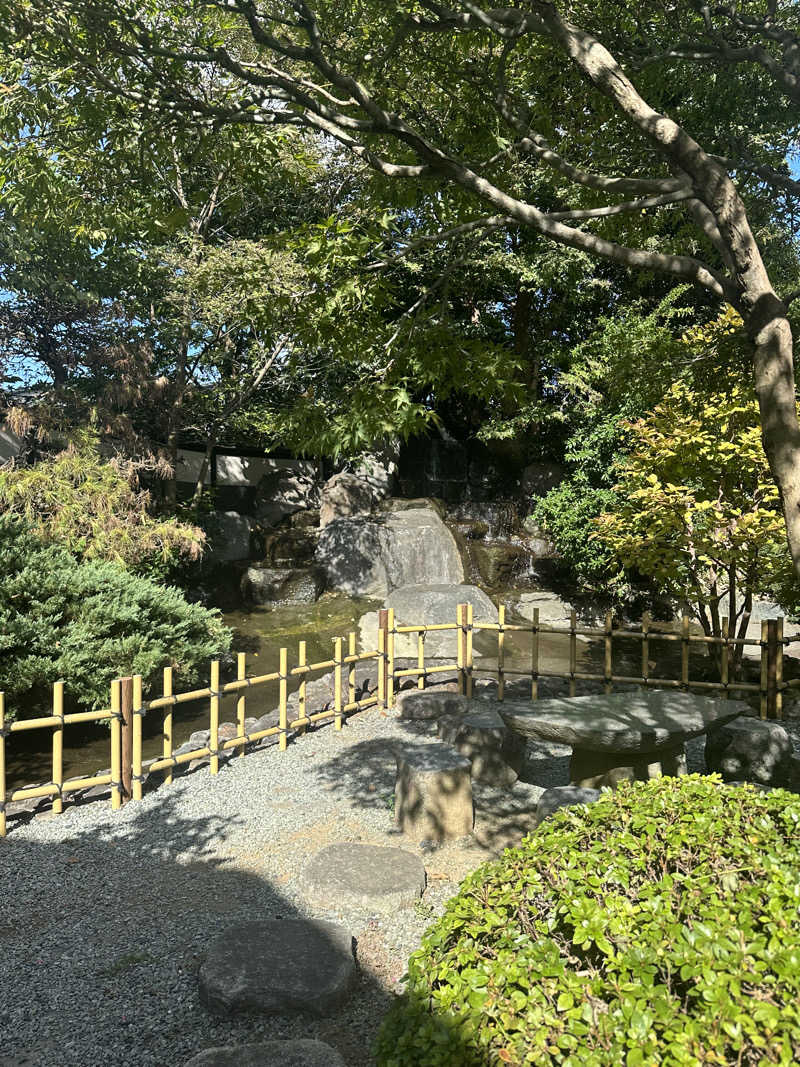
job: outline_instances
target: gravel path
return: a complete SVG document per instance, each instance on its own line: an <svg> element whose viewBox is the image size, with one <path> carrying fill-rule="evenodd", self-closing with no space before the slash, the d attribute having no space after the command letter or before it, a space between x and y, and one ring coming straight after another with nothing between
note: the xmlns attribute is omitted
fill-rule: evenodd
<svg viewBox="0 0 800 1067"><path fill-rule="evenodd" d="M60 815L41 815L15 828L0 846L0 1028L2 1039L1 1067L105 1067L109 1064L181 1065L204 1047L287 1037L316 1037L337 1047L350 1067L373 1065L369 1050L381 1018L424 931L467 872L530 831L536 803L544 788L568 782L568 747L532 743L521 781L510 792L475 785L477 820L473 836L430 853L398 835L393 825L394 743L417 744L431 740L432 726L406 723L374 709L352 717L341 734L327 726L294 740L284 754L272 747L229 762L213 780L203 768L113 814L105 802L72 807ZM196 971L208 941L235 920L311 915L295 889L295 878L316 850L337 840L400 845L423 855L429 884L421 903L384 919L361 913L315 910L313 914L345 923L357 939L361 978L357 990L337 1016L326 1020L283 1017L218 1019L203 1009L198 1001ZM689 744L690 771L702 769L702 740Z"/></svg>

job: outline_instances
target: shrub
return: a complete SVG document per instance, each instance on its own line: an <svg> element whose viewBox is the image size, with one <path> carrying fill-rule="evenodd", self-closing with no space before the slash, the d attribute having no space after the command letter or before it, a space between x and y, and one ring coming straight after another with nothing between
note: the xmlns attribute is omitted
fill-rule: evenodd
<svg viewBox="0 0 800 1067"><path fill-rule="evenodd" d="M406 991L384 1021L377 1048L379 1067L475 1067L488 1064L523 1064L604 1067L797 1064L800 1060L800 798L783 790L761 795L748 787L725 786L715 777L688 776L627 785L586 807L562 809L521 845L470 875L409 962Z"/></svg>
<svg viewBox="0 0 800 1067"><path fill-rule="evenodd" d="M94 439L85 435L66 449L31 466L0 470L0 506L25 520L44 542L61 545L79 558L112 561L129 570L155 578L168 577L182 563L199 560L206 537L200 529L172 518L159 518L150 513L150 494L139 487L137 475L132 465L120 459L103 460Z"/></svg>
<svg viewBox="0 0 800 1067"><path fill-rule="evenodd" d="M132 574L116 564L96 561L81 562L59 547L44 545L16 519L0 518L0 689L6 692L11 718L15 713L15 697L32 692L25 710L55 681L63 677L70 695L79 703L97 708L108 705L110 681L123 674L140 674L146 679L161 667L173 664L187 681L195 677L213 656L228 650L231 636L217 613L187 602L178 590Z"/></svg>

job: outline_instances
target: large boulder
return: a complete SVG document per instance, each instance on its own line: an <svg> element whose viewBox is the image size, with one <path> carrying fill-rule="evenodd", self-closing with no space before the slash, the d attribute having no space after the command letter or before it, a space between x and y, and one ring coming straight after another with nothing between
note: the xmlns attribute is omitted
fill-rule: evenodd
<svg viewBox="0 0 800 1067"><path fill-rule="evenodd" d="M433 509L422 508L367 517L336 519L323 527L317 547L316 558L325 575L327 588L354 596L382 598L402 586L440 584L455 585L464 581L463 564L453 535Z"/></svg>
<svg viewBox="0 0 800 1067"><path fill-rule="evenodd" d="M184 1067L346 1067L345 1062L334 1048L323 1042L311 1039L294 1039L290 1040L272 1040L256 1044L210 1048L194 1056Z"/></svg>
<svg viewBox="0 0 800 1067"><path fill-rule="evenodd" d="M356 977L352 935L342 925L320 920L287 919L279 920L241 922L227 929L211 943L198 975L201 1001L210 1009L221 1014L250 1011L271 1014L303 1012L319 1016L329 1015L345 1000Z"/></svg>
<svg viewBox="0 0 800 1067"><path fill-rule="evenodd" d="M384 607L394 609L396 626L422 624L432 625L456 622L458 604L472 603L475 621L498 623L498 610L486 594L476 586L462 585L410 585L397 589L386 598ZM458 630L434 631L427 633L425 640L425 659L457 660ZM377 648L378 612L364 614L359 622L360 645L364 650ZM396 635L394 646L395 659L416 658L418 653L418 633ZM478 657L484 654L479 646L483 643L478 639L473 645L473 655Z"/></svg>
<svg viewBox="0 0 800 1067"><path fill-rule="evenodd" d="M253 527L253 519L234 511L215 512L209 524L209 533L210 557L219 562L228 562L244 560L251 557L251 535Z"/></svg>
<svg viewBox="0 0 800 1067"><path fill-rule="evenodd" d="M284 519L297 512L317 507L319 503L319 489L317 481L309 474L302 471L278 470L265 474L257 485L254 507L254 515L259 525L268 527L276 525Z"/></svg>
<svg viewBox="0 0 800 1067"><path fill-rule="evenodd" d="M521 616L529 621L533 620L535 608L539 610L539 624L548 626L569 627L570 623L570 617L573 607L570 603L561 598L557 593L547 590L537 590L524 593L513 603L514 610Z"/></svg>
<svg viewBox="0 0 800 1067"><path fill-rule="evenodd" d="M331 477L324 485L322 489L320 505L320 527L324 528L334 521L370 514L377 502L378 498L370 482L356 473L340 472Z"/></svg>
<svg viewBox="0 0 800 1067"><path fill-rule="evenodd" d="M743 716L712 730L707 735L705 749L706 764L709 771L720 773L725 781L747 781L767 786L782 786L788 784L792 762L793 746L789 734L779 723Z"/></svg>

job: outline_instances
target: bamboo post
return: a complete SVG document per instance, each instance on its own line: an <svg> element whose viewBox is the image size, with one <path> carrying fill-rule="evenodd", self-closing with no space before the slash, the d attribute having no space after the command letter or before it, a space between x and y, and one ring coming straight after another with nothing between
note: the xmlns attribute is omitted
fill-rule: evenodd
<svg viewBox="0 0 800 1067"><path fill-rule="evenodd" d="M689 680L689 618L688 614L684 609L681 619L681 688L685 690L688 688Z"/></svg>
<svg viewBox="0 0 800 1067"><path fill-rule="evenodd" d="M307 716L306 693L307 695L307 681L305 673L301 673L298 691L298 716L300 723L298 728L300 733L305 733L307 728L306 720ZM304 640L299 642L298 651L298 667L303 668L307 665L307 644Z"/></svg>
<svg viewBox="0 0 800 1067"><path fill-rule="evenodd" d="M776 670L775 674L776 690L775 708L776 716L779 720L783 720L783 694L784 640L784 618L781 617L776 620L777 625L776 642Z"/></svg>
<svg viewBox="0 0 800 1067"><path fill-rule="evenodd" d="M167 704L164 710L162 729L162 758L167 759L172 758L173 744L173 713L174 709L172 704ZM163 683L162 687L164 697L172 697L174 693L173 667L168 666L163 669ZM173 774L171 765L164 768L163 784L168 785L173 783Z"/></svg>
<svg viewBox="0 0 800 1067"><path fill-rule="evenodd" d="M649 681L649 637L651 621L649 613L645 613L642 618L642 648L641 665L642 683L646 687Z"/></svg>
<svg viewBox="0 0 800 1067"><path fill-rule="evenodd" d="M377 681L378 691L378 706L385 710L387 706L386 695L386 629L381 625L379 625L378 634L378 677ZM382 613L386 609L381 609Z"/></svg>
<svg viewBox="0 0 800 1067"><path fill-rule="evenodd" d="M498 680L497 697L498 701L503 701L505 684L504 671L505 631L504 633L505 619L505 605L499 602L498 607L498 647L497 651L498 667Z"/></svg>
<svg viewBox="0 0 800 1067"><path fill-rule="evenodd" d="M472 699L473 695L473 619L474 607L472 603L466 604L466 669L467 673L466 686L466 694L468 699Z"/></svg>
<svg viewBox="0 0 800 1067"><path fill-rule="evenodd" d="M242 737L245 737L246 731L246 688L238 690L236 711L237 721L237 734ZM246 680L246 654L242 652L237 654L237 681L242 682ZM239 758L246 756L246 742L244 739L239 748Z"/></svg>
<svg viewBox="0 0 800 1067"><path fill-rule="evenodd" d="M605 638L604 661L604 692L609 695L612 692L613 684L613 616L611 612L607 612L605 619Z"/></svg>
<svg viewBox="0 0 800 1067"><path fill-rule="evenodd" d="M123 804L128 802L132 795L132 760L133 738L133 679L129 675L121 679L121 776L123 799Z"/></svg>
<svg viewBox="0 0 800 1067"><path fill-rule="evenodd" d="M52 748L52 781L57 790L53 796L51 808L53 813L61 813L63 809L62 789L63 785L63 743L64 721L64 682L59 680L54 683L53 690L53 715L60 721L53 727Z"/></svg>
<svg viewBox="0 0 800 1067"><path fill-rule="evenodd" d="M761 630L760 695L760 718L767 719L768 703L768 697L767 693L769 668L768 663L768 625L766 620L762 620L761 625Z"/></svg>
<svg viewBox="0 0 800 1067"><path fill-rule="evenodd" d="M534 608L533 613L532 625L531 680L531 701L538 700L539 653L539 608Z"/></svg>
<svg viewBox="0 0 800 1067"><path fill-rule="evenodd" d="M776 619L770 619L767 624L768 642L768 670L767 693L767 714L770 719L777 718L777 670L778 648L778 625Z"/></svg>
<svg viewBox="0 0 800 1067"><path fill-rule="evenodd" d="M0 691L0 838L5 837L7 832L6 817L6 763L5 740L6 735L5 716L5 695L3 691Z"/></svg>
<svg viewBox="0 0 800 1067"><path fill-rule="evenodd" d="M458 604L457 609L457 664L458 690L460 694L464 694L466 690L466 604Z"/></svg>
<svg viewBox="0 0 800 1067"><path fill-rule="evenodd" d="M424 690L426 685L425 672L425 658L424 653L425 631L421 629L418 633L418 655L417 657L418 663L417 689Z"/></svg>
<svg viewBox="0 0 800 1067"><path fill-rule="evenodd" d="M720 664L720 680L723 687L724 695L728 697L730 658L729 633L729 619L726 615L721 621L722 638L723 638L722 652Z"/></svg>
<svg viewBox="0 0 800 1067"><path fill-rule="evenodd" d="M569 696L573 698L576 694L576 686L575 675L577 667L577 660L576 617L576 613L573 609L570 614L569 647Z"/></svg>
<svg viewBox="0 0 800 1067"><path fill-rule="evenodd" d="M210 775L217 775L219 771L219 726L220 704L220 665L218 660L212 660L210 671L210 735L209 739L210 759Z"/></svg>
<svg viewBox="0 0 800 1067"><path fill-rule="evenodd" d="M388 609L387 650L387 672L386 691L387 707L391 708L394 703L395 675L395 614L394 609Z"/></svg>
<svg viewBox="0 0 800 1067"><path fill-rule="evenodd" d="M279 751L285 751L288 743L288 648L280 648L279 658Z"/></svg>
<svg viewBox="0 0 800 1067"><path fill-rule="evenodd" d="M133 677L133 702L132 706L133 722L132 769L132 798L137 801L142 799L143 776L142 763L142 731L143 721L142 678L139 674Z"/></svg>
<svg viewBox="0 0 800 1067"><path fill-rule="evenodd" d="M388 609L379 609L378 649L379 653L378 666L378 697L380 706L385 709L388 705L387 694L388 684L388 643L389 613Z"/></svg>
<svg viewBox="0 0 800 1067"><path fill-rule="evenodd" d="M356 701L356 666L355 661L351 660L348 671L348 704L353 705ZM354 657L356 654L356 632L349 632L348 639L348 657Z"/></svg>
<svg viewBox="0 0 800 1067"><path fill-rule="evenodd" d="M341 638L336 638L334 642L334 685L335 689L334 698L334 726L337 731L342 729L342 676L343 672L342 657L342 647L343 643Z"/></svg>
<svg viewBox="0 0 800 1067"><path fill-rule="evenodd" d="M111 683L111 728L110 739L111 793L111 802L112 810L117 810L122 806L124 793L122 781L122 710L121 680L117 679Z"/></svg>

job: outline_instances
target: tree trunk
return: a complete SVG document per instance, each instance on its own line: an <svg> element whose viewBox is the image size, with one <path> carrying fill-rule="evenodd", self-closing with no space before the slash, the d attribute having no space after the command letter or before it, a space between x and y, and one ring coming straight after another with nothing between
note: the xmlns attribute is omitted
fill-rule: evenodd
<svg viewBox="0 0 800 1067"><path fill-rule="evenodd" d="M763 443L772 474L780 492L787 532L787 538L795 572L800 575L800 425L797 414L792 335L785 307L773 291L761 294L748 311L746 296L744 312L745 324L754 345L754 381L759 403Z"/></svg>
<svg viewBox="0 0 800 1067"><path fill-rule="evenodd" d="M216 441L211 438L207 440L204 456L200 468L197 479L193 496L193 504L197 505L202 497L206 477L209 470Z"/></svg>

